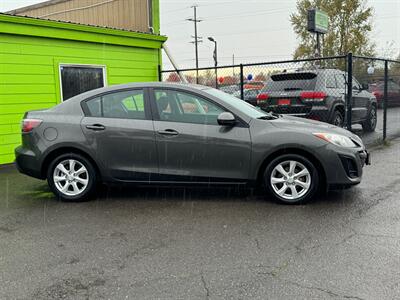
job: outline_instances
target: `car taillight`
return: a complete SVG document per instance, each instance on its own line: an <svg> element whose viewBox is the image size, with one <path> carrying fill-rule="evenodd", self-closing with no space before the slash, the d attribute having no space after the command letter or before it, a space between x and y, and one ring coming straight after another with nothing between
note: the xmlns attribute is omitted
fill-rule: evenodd
<svg viewBox="0 0 400 300"><path fill-rule="evenodd" d="M262 102L267 100L269 96L267 93L261 93L257 95L257 104L263 103Z"/></svg>
<svg viewBox="0 0 400 300"><path fill-rule="evenodd" d="M24 119L22 122L22 132L26 133L30 132L35 128L39 126L42 122L42 120L38 119Z"/></svg>
<svg viewBox="0 0 400 300"><path fill-rule="evenodd" d="M300 97L303 101L308 102L320 102L324 101L327 96L327 94L323 92L301 92Z"/></svg>

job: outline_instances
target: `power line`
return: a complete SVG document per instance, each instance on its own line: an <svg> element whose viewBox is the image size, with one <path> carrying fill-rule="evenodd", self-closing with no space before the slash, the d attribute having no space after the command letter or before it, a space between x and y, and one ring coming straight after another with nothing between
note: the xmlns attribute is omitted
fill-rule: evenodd
<svg viewBox="0 0 400 300"><path fill-rule="evenodd" d="M247 17L247 16L251 17L255 16L268 15L287 11L287 9L279 9L275 10L271 10L255 12L250 12L235 14L228 15L222 16L207 16L203 18L207 19L210 18L209 21L212 21L226 19L235 17Z"/></svg>
<svg viewBox="0 0 400 300"><path fill-rule="evenodd" d="M246 35L263 33L269 34L267 33L273 32L288 31L292 29L293 28L280 28L278 29L273 29L255 30L243 31L239 32L229 33L217 33L213 34L217 37L228 36L243 35L241 34ZM187 40L182 38L176 39L176 37L171 37L171 40L173 40L176 42Z"/></svg>
<svg viewBox="0 0 400 300"><path fill-rule="evenodd" d="M219 16L207 16L202 19L206 19L211 22L217 20L226 19L234 17L242 17L251 16L249 17L264 15L268 15L277 13L287 11L287 9L278 9L274 10L269 10L254 12L248 12L236 14L232 14ZM162 25L166 26L174 24L182 23L184 20L178 20L167 23Z"/></svg>

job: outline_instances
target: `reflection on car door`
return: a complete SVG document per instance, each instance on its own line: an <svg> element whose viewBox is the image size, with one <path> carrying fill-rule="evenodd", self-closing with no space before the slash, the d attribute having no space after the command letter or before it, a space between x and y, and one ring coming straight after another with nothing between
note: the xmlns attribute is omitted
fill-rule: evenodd
<svg viewBox="0 0 400 300"><path fill-rule="evenodd" d="M143 89L136 90L122 91L115 92L87 101L84 106L85 116L81 123L84 132L88 141L93 148L97 156L97 160L101 162L113 178L123 180L148 181L153 173L155 176L158 172L157 152L156 148L153 124L150 107Z"/></svg>
<svg viewBox="0 0 400 300"><path fill-rule="evenodd" d="M194 94L172 89L154 89L152 95L153 114L155 118L154 125L158 151L160 176L163 180L208 182L212 181L223 182L237 182L248 178L250 161L251 145L249 130L247 124L239 124L233 127L226 127L218 125L217 118L225 109L210 100Z"/></svg>

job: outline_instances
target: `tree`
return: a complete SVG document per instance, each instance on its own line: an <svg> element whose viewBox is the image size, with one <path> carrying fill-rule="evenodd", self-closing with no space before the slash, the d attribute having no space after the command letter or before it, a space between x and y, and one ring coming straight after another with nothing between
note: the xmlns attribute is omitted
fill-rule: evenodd
<svg viewBox="0 0 400 300"><path fill-rule="evenodd" d="M254 80L257 81L265 81L267 80L267 76L262 72L261 72L255 76Z"/></svg>
<svg viewBox="0 0 400 300"><path fill-rule="evenodd" d="M171 72L166 80L168 82L180 82L180 78L177 73L173 72Z"/></svg>
<svg viewBox="0 0 400 300"><path fill-rule="evenodd" d="M393 80L399 84L400 84L400 54L399 54L396 59L397 62L395 62L391 63L389 73Z"/></svg>
<svg viewBox="0 0 400 300"><path fill-rule="evenodd" d="M313 8L317 8L327 13L329 17L329 27L328 32L321 38L322 49L321 56L331 56L344 55L350 52L360 55L371 56L375 56L375 44L371 42L369 35L372 29L372 23L373 11L372 7L367 7L367 0L297 0L297 12L291 15L291 21L294 31L298 37L300 43L294 54L294 59L315 57L315 47L316 43L314 34L307 31L307 10Z"/></svg>

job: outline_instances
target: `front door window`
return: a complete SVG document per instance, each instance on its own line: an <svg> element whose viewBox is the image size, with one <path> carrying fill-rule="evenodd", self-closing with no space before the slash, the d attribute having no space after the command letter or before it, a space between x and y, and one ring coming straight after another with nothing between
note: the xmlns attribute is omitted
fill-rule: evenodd
<svg viewBox="0 0 400 300"><path fill-rule="evenodd" d="M191 123L209 125L218 125L217 119L219 114L225 111L224 109L211 101L189 93L171 90L155 90L155 98L161 122L162 121L168 121L184 123Z"/></svg>

